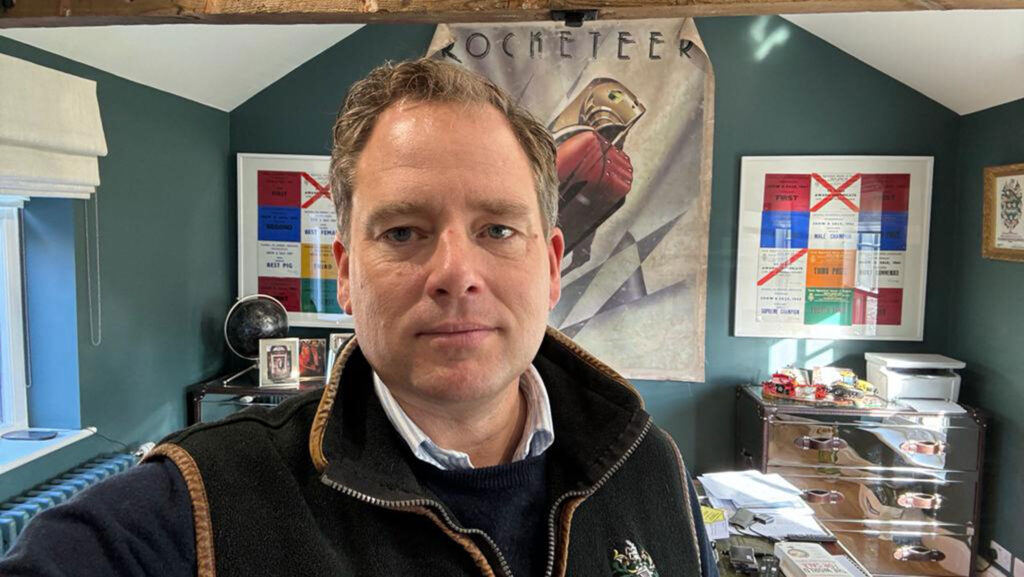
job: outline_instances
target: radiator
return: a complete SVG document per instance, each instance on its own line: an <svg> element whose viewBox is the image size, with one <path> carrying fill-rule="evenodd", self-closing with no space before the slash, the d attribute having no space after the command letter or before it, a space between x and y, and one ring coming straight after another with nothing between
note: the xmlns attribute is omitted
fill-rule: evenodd
<svg viewBox="0 0 1024 577"><path fill-rule="evenodd" d="M83 464L20 495L0 504L0 557L4 556L12 547L31 519L40 512L65 502L81 491L89 486L135 465L137 459L134 455L125 453L99 457Z"/></svg>

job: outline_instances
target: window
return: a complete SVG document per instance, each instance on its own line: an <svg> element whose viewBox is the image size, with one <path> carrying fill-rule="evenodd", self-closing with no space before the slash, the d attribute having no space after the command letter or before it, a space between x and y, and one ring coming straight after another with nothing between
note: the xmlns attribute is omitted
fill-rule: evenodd
<svg viewBox="0 0 1024 577"><path fill-rule="evenodd" d="M73 208L68 199L89 199L100 182L98 158L107 154L95 82L0 53L0 100L3 104L0 125L0 140L4 145L6 161L0 167L0 433L30 427L61 430L56 438L30 443L0 438L0 474L90 435L94 430L81 428L77 358L77 333L75 307L75 281ZM27 198L34 198L27 211L21 209ZM55 362L67 358L73 362Z"/></svg>
<svg viewBox="0 0 1024 577"><path fill-rule="evenodd" d="M21 201L16 199L0 199L0 433L14 429L22 429L28 427L27 396L26 343L24 330L23 269L21 242Z"/></svg>

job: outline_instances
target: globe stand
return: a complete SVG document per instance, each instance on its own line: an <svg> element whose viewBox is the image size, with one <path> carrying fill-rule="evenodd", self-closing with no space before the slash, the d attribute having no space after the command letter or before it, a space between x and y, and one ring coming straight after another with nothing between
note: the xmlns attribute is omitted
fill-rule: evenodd
<svg viewBox="0 0 1024 577"><path fill-rule="evenodd" d="M255 363L250 366L246 368L223 380L223 384L227 385L236 379L240 377L253 370L258 369L258 363Z"/></svg>
<svg viewBox="0 0 1024 577"><path fill-rule="evenodd" d="M228 312L224 325L224 338L229 349L240 358L250 361L253 364L221 381L226 385L259 367L259 341L263 339L282 338L287 336L288 328L287 312L284 306L276 299L267 295L257 294L243 297L237 300Z"/></svg>

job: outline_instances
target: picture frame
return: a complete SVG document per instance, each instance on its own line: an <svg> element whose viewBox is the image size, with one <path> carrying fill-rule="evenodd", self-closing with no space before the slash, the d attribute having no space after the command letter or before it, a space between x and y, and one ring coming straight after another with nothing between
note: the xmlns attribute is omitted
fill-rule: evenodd
<svg viewBox="0 0 1024 577"><path fill-rule="evenodd" d="M326 380L330 378L332 369L339 353L347 341L353 336L353 332L339 332L337 333L331 333L328 338L328 350L327 363L325 375Z"/></svg>
<svg viewBox="0 0 1024 577"><path fill-rule="evenodd" d="M871 340L923 340L933 162L933 157L859 156L770 156L742 158L739 215L734 336Z"/></svg>
<svg viewBox="0 0 1024 577"><path fill-rule="evenodd" d="M1022 217L1022 200L1024 200L1024 163L988 167L984 169L983 203L982 250L983 258L997 260L1024 262L1024 217Z"/></svg>
<svg viewBox="0 0 1024 577"><path fill-rule="evenodd" d="M299 381L324 380L326 373L326 345L327 339L323 338L299 338Z"/></svg>
<svg viewBox="0 0 1024 577"><path fill-rule="evenodd" d="M337 228L335 210L329 187L330 156L285 155L238 153L237 158L238 238L238 297L265 293L281 301L288 313L289 326L335 328L354 328L352 318L341 310L337 300L337 274L332 247Z"/></svg>
<svg viewBox="0 0 1024 577"><path fill-rule="evenodd" d="M300 380L299 349L299 338L281 338L279 339L260 339L259 354L259 387L264 388L291 388L298 387Z"/></svg>

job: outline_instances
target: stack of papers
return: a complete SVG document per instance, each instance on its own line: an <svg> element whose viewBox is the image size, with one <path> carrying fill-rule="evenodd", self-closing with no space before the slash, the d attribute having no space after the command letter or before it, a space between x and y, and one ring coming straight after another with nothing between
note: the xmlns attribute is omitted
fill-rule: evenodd
<svg viewBox="0 0 1024 577"><path fill-rule="evenodd" d="M781 508L808 507L801 497L802 492L778 474L765 474L755 470L705 474L699 477L708 495L727 502L738 508Z"/></svg>
<svg viewBox="0 0 1024 577"><path fill-rule="evenodd" d="M900 399L899 402L912 408L917 412L947 414L961 414L966 413L966 409L955 403L943 400L923 399Z"/></svg>
<svg viewBox="0 0 1024 577"><path fill-rule="evenodd" d="M698 477L712 506L726 511L731 519L739 509L746 509L755 515L771 519L769 523L756 522L746 529L741 529L733 525L729 525L729 533L734 534L784 539L790 535L826 535L814 516L814 510L802 499L802 491L777 474L765 474L755 470L705 474Z"/></svg>

